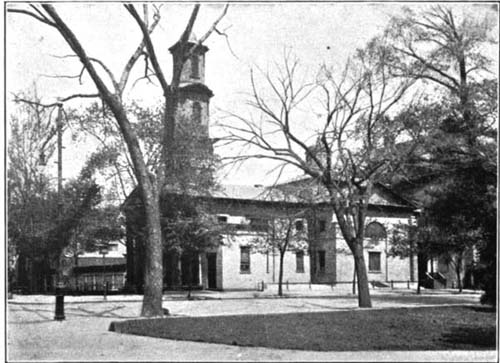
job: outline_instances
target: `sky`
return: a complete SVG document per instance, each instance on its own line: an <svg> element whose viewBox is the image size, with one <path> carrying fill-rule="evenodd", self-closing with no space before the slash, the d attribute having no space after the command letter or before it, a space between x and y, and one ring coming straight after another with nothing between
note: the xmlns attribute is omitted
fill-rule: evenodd
<svg viewBox="0 0 500 363"><path fill-rule="evenodd" d="M334 69L341 69L349 55L383 30L391 16L401 13L402 3L303 3L231 3L228 12L217 28L227 33L227 39L214 33L205 43L210 49L206 56L206 84L215 94L210 103L211 123L215 124L226 111L246 113L244 105L250 88L250 69L257 67L266 70L282 60L284 50L290 50L299 60L305 77L314 77L320 66L326 64ZM94 93L94 88L89 78L84 76L81 84L75 79L52 77L56 75L74 75L79 73L81 68L76 58L60 58L72 53L59 34L48 26L26 16L9 13L6 18L6 57L7 109L8 113L11 94L30 89L34 81L44 101L53 102L56 98L76 93ZM141 39L139 28L121 3L58 3L55 7L80 40L89 55L101 59L118 78L126 61ZM192 8L192 4L180 3L163 3L161 10L162 18L159 26L153 34L153 41L161 64L168 79L172 68L171 58L168 49L179 38ZM238 169L226 170L220 175L225 184L269 184L274 182L274 175L267 175L271 165L260 160L248 162ZM72 143L66 135L63 157L65 178L76 176L86 158L95 146L88 140L82 144ZM150 105L157 103L161 96L159 87L141 81L127 91L126 98ZM224 3L203 3L193 32L200 38L223 9ZM144 63L140 62L132 79L140 77ZM80 107L83 101L76 100L68 103L68 107ZM291 171L285 177L293 177L297 172ZM11 6L27 8L25 4L17 4ZM216 128L210 132L215 137ZM414 3L409 5L415 7L421 6ZM462 7L474 6L467 4Z"/></svg>

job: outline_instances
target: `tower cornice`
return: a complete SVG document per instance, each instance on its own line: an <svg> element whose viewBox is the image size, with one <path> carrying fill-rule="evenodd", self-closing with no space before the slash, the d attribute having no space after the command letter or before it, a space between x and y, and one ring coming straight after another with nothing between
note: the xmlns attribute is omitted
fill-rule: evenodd
<svg viewBox="0 0 500 363"><path fill-rule="evenodd" d="M193 83L189 82L191 83L182 84L179 86L179 90L181 93L185 93L189 92L198 93L204 94L210 98L214 96L214 95L211 89L206 86L205 84L197 82Z"/></svg>
<svg viewBox="0 0 500 363"><path fill-rule="evenodd" d="M196 50L196 53L202 54L206 53L209 49L208 47L202 44L198 46ZM180 41L177 42L169 48L169 51L173 54L177 53L178 50L180 46ZM197 44L198 43L196 43L189 41L187 42L186 43L188 49L189 49Z"/></svg>

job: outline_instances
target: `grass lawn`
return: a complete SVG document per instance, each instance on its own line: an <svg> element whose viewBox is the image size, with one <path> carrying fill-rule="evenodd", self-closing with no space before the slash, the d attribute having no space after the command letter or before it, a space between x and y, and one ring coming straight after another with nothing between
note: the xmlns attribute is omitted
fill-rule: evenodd
<svg viewBox="0 0 500 363"><path fill-rule="evenodd" d="M247 346L255 346L275 348L326 351L393 350L478 350L495 349L496 335L496 315L494 311L480 307L456 307L403 308L382 310L365 310L326 312L284 314L165 318L132 320L112 323L110 329L117 332L170 339L197 341Z"/></svg>

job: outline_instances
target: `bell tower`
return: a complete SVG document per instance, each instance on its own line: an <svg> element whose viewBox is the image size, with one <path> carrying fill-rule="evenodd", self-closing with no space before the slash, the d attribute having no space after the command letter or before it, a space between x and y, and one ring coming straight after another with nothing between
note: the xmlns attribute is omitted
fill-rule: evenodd
<svg viewBox="0 0 500 363"><path fill-rule="evenodd" d="M186 60L182 68L179 87L179 97L176 118L180 124L188 124L192 126L194 131L201 137L208 138L209 116L209 102L214 93L205 85L205 53L209 50L205 45L199 45L190 58ZM179 41L168 49L173 57L174 70L182 61L182 51ZM186 44L186 50L192 49L198 42L193 34Z"/></svg>

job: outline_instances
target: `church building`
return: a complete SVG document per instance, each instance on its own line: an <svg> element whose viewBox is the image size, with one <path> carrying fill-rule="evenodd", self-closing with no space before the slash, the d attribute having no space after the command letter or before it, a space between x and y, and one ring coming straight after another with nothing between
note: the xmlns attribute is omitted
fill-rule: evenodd
<svg viewBox="0 0 500 363"><path fill-rule="evenodd" d="M294 232L303 231L305 245L301 248L292 248L285 254L283 268L283 281L290 283L307 284L328 284L333 285L352 282L354 270L352 254L343 239L332 210L327 203L317 202L309 203L295 199L268 198L272 189L259 185L222 185L208 195L190 191L192 197L205 207L222 229L220 243L194 255L171 251L164 251L164 285L165 289L192 286L205 289L229 290L234 289L253 289L278 282L279 264L279 254L274 245L264 250L255 247L255 239L269 237L267 227L272 220L294 216L293 225ZM389 252L394 228L402 224L414 223L414 206L381 185L376 185L374 194L369 202L366 232L365 255L369 281L386 284L392 281L404 282L417 280L417 259L414 255L403 258L391 256ZM177 115L177 127L181 128L190 125L196 129L197 141L191 143L190 152L204 154L213 153L212 143L209 137L209 103L213 93L205 83L205 56L209 48L201 45L184 65L181 75L180 94ZM141 291L143 286L144 238L140 232L144 222L141 201L136 188L124 202L122 209L126 217L127 231L127 264L126 285L130 290ZM179 45L170 47L175 67L180 63ZM177 192L164 190L163 199L168 194ZM307 184L311 181L306 178L298 182Z"/></svg>

